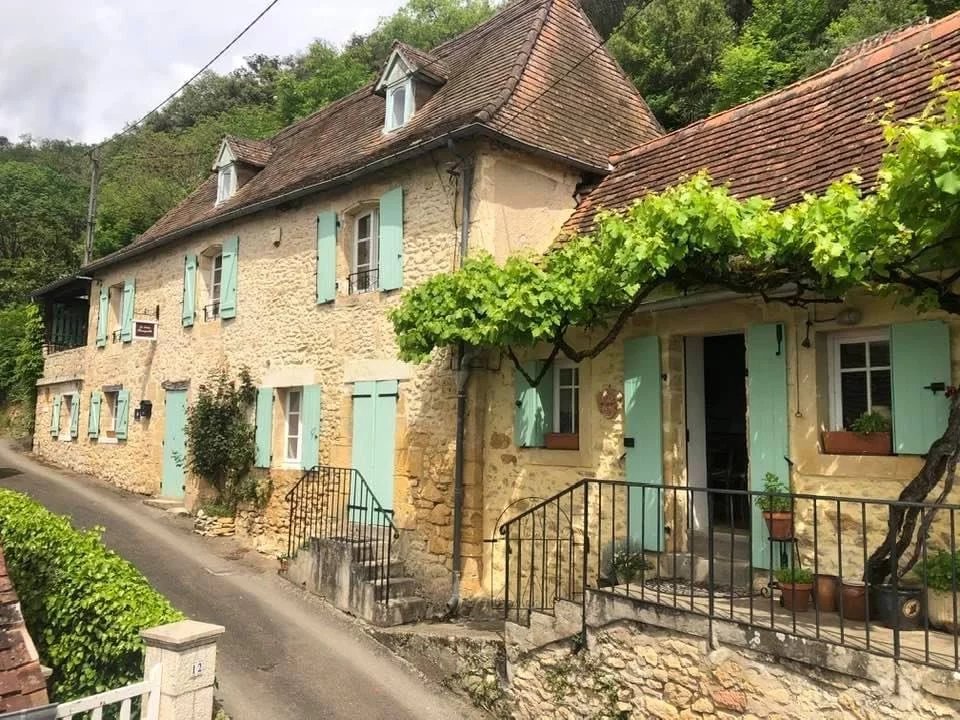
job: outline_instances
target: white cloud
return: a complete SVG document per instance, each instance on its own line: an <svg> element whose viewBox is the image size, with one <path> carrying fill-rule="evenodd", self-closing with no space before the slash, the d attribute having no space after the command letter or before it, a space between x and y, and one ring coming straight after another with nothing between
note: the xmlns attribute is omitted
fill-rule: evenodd
<svg viewBox="0 0 960 720"><path fill-rule="evenodd" d="M264 8L265 0L131 0L98 0L95 4L70 0L35 0L4 9L4 27L17 28L0 42L0 135L14 139L23 134L88 141L101 140L142 115L189 77ZM380 17L394 12L403 0L354 0L349 3L309 0L282 0L213 67L223 73L240 66L244 56L256 53L286 55L302 49L317 37L342 45L355 32L368 32Z"/></svg>

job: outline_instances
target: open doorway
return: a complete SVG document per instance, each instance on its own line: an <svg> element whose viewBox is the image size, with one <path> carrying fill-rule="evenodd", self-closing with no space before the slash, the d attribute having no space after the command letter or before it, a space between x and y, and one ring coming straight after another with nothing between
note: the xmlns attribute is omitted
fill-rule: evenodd
<svg viewBox="0 0 960 720"><path fill-rule="evenodd" d="M746 353L744 334L737 333L711 336L690 336L685 338L687 449L688 482L691 486L719 490L747 490ZM708 526L718 529L748 530L750 525L750 506L747 496L712 494L713 502L708 502L707 493L697 493L694 502L694 530L706 530Z"/></svg>

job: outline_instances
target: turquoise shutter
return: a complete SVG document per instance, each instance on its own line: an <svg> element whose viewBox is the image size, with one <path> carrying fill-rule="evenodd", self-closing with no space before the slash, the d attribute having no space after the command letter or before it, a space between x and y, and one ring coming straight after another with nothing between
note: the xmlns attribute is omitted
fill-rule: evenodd
<svg viewBox="0 0 960 720"><path fill-rule="evenodd" d="M133 337L134 308L135 296L135 285L133 280L127 280L124 284L121 311L121 341L125 343L132 341Z"/></svg>
<svg viewBox="0 0 960 720"><path fill-rule="evenodd" d="M272 452L273 398L273 388L265 387L258 388L255 416L255 445L256 449L255 460L255 467L269 468L271 464Z"/></svg>
<svg viewBox="0 0 960 720"><path fill-rule="evenodd" d="M645 336L624 341L624 423L625 467L626 477L629 482L658 487L663 485L663 444L660 340L658 336ZM664 492L653 487L631 487L629 495L630 540L639 540L644 549L659 552L664 549Z"/></svg>
<svg viewBox="0 0 960 720"><path fill-rule="evenodd" d="M103 347L106 345L108 332L107 328L109 305L109 292L107 287L101 287L99 297L99 305L97 322L96 347Z"/></svg>
<svg viewBox="0 0 960 720"><path fill-rule="evenodd" d="M127 439L128 435L129 415L130 394L128 390L119 390L117 396L117 415L115 423L115 434L118 439Z"/></svg>
<svg viewBox="0 0 960 720"><path fill-rule="evenodd" d="M238 253L239 238L235 236L228 239L224 242L222 249L222 269L220 311L220 317L226 319L237 317L237 307Z"/></svg>
<svg viewBox="0 0 960 720"><path fill-rule="evenodd" d="M56 436L59 434L60 417L61 409L61 397L58 393L53 399L51 413L51 422L50 429L51 435Z"/></svg>
<svg viewBox="0 0 960 720"><path fill-rule="evenodd" d="M184 262L183 292L181 320L183 327L189 327L194 324L195 314L196 290L196 282L198 262L197 256L193 255L186 255Z"/></svg>
<svg viewBox="0 0 960 720"><path fill-rule="evenodd" d="M336 295L336 252L337 218L335 212L325 211L319 214L317 220L316 277L316 300L318 304L326 303L334 300Z"/></svg>
<svg viewBox="0 0 960 720"><path fill-rule="evenodd" d="M941 321L919 321L892 325L891 330L891 355L893 435L893 445L895 453L924 455L929 451L931 444L946 431L949 414L949 401L944 392L934 392L926 387L936 383L951 384L950 336L948 326Z"/></svg>
<svg viewBox="0 0 960 720"><path fill-rule="evenodd" d="M71 438L76 438L79 434L80 404L80 393L75 393L72 397L71 407L70 430L70 434Z"/></svg>
<svg viewBox="0 0 960 720"><path fill-rule="evenodd" d="M309 469L319 464L319 445L321 414L321 385L304 385L302 399L301 419L302 435L301 460L303 469Z"/></svg>
<svg viewBox="0 0 960 720"><path fill-rule="evenodd" d="M99 434L102 395L97 391L93 391L90 396L90 405L88 419L88 436L91 438L98 438Z"/></svg>
<svg viewBox="0 0 960 720"><path fill-rule="evenodd" d="M359 472L368 483L372 482L375 473L376 457L374 450L375 443L376 407L376 382L366 381L359 381L354 383L352 398L353 426L351 466Z"/></svg>
<svg viewBox="0 0 960 720"><path fill-rule="evenodd" d="M403 241L403 189L398 187L390 190L381 197L379 214L380 232L379 263L379 286L381 290L393 290L402 287Z"/></svg>
<svg viewBox="0 0 960 720"><path fill-rule="evenodd" d="M376 468L369 485L382 508L389 510L394 506L394 472L396 421L396 413L399 385L397 380L382 380L376 382L374 446L374 452L376 460Z"/></svg>
<svg viewBox="0 0 960 720"><path fill-rule="evenodd" d="M515 372L515 414L514 443L516 447L544 447L544 434L551 430L553 421L553 366L544 375L537 387L532 387L518 368ZM535 378L543 366L543 361L532 361L524 364L524 369L528 375Z"/></svg>
<svg viewBox="0 0 960 720"><path fill-rule="evenodd" d="M763 490L765 473L774 473L792 490L789 464L787 458L789 451L788 422L788 399L786 361L787 352L786 333L782 324L770 323L749 326L746 336L748 379L748 423L749 489L754 492ZM752 529L752 566L771 568L769 533L760 510L752 500L751 505Z"/></svg>

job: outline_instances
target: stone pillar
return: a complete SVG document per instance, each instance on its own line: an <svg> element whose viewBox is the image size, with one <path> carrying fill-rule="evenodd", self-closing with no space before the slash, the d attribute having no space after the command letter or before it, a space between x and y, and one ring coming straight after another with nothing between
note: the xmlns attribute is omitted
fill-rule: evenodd
<svg viewBox="0 0 960 720"><path fill-rule="evenodd" d="M149 679L160 676L160 688L157 720L208 720L212 717L216 663L216 641L225 630L222 626L187 620L140 631L146 645L145 658L145 678Z"/></svg>

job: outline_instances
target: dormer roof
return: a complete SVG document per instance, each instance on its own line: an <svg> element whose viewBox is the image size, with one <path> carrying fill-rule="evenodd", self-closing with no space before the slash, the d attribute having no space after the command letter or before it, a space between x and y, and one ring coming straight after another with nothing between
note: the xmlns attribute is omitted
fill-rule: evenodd
<svg viewBox="0 0 960 720"><path fill-rule="evenodd" d="M419 49L399 41L394 41L390 56L384 64L380 75L375 85L374 91L379 94L383 93L386 87L399 79L398 75L411 75L423 81L436 86L442 85L447 81L449 70L441 57Z"/></svg>
<svg viewBox="0 0 960 720"><path fill-rule="evenodd" d="M234 136L226 136L222 142L212 169L215 170L231 162L239 162L257 168L264 168L272 155L272 149L268 141L256 140Z"/></svg>

